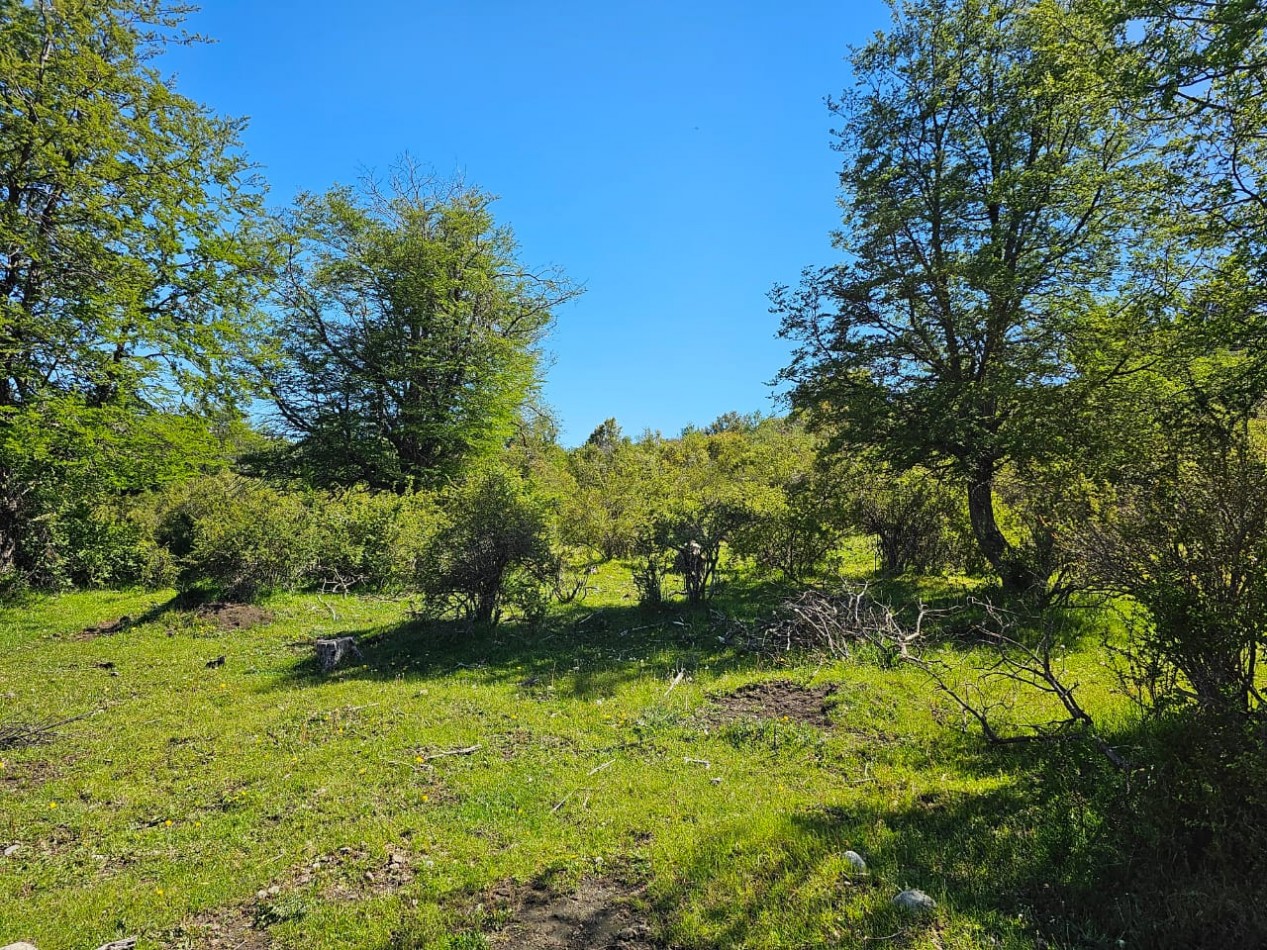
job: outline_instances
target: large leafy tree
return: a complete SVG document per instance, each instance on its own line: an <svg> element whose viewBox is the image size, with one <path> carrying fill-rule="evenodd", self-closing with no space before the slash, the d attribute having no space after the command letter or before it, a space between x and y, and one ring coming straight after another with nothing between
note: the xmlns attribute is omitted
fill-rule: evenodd
<svg viewBox="0 0 1267 950"><path fill-rule="evenodd" d="M179 29L187 8L158 0L0 0L0 575L30 573L47 544L42 538L53 512L40 500L64 496L81 502L93 492L142 487L118 484L120 468L83 466L81 459L125 454L157 432L166 432L163 455L182 471L182 445L203 444L187 425L211 405L233 403L260 285L271 260L255 229L263 194L238 146L239 121L223 118L177 92L153 64L167 43L187 41ZM45 443L61 447L48 457L38 454ZM146 468L143 485L161 475Z"/></svg>
<svg viewBox="0 0 1267 950"><path fill-rule="evenodd" d="M177 33L184 9L155 0L0 0L0 410L34 403L52 394L74 394L93 406L131 397L164 395L175 386L222 393L235 360L267 256L253 239L250 224L260 209L261 193L238 146L239 121L222 118L177 92L152 64L153 58Z"/></svg>
<svg viewBox="0 0 1267 950"><path fill-rule="evenodd" d="M1253 414L1267 391L1267 153L1267 8L1254 0L1124 0L1117 17L1136 26L1118 61L1124 67L1115 78L1141 103L1156 137L1165 141L1164 158L1175 173L1166 216L1183 241L1193 276L1176 314L1175 375L1183 378L1180 394L1185 412L1223 429Z"/></svg>
<svg viewBox="0 0 1267 950"><path fill-rule="evenodd" d="M520 262L513 233L493 220L490 194L456 183L439 183L405 164L384 188L370 181L361 188L339 187L322 196L303 195L285 222L292 254L281 285L278 328L284 360L270 375L270 388L284 424L296 440L292 459L310 480L330 484L360 482L389 489L437 482L506 443L538 381L539 345L551 324L555 308L579 292L557 270L535 272Z"/></svg>
<svg viewBox="0 0 1267 950"><path fill-rule="evenodd" d="M1106 339L1125 340L1147 307L1116 305L1132 264L1127 248L1140 239L1137 223L1146 218L1147 143L1139 128L1105 91L1097 65L1116 50L1116 39L1099 9L1074 0L912 0L895 3L893 27L853 54L856 90L831 106L841 120L843 227L834 238L846 261L806 273L799 288L778 287L771 296L785 335L800 343L782 377L792 383L792 404L840 443L875 447L900 468L926 464L946 473L965 488L975 541L1009 589L1029 589L1043 580L1000 528L996 512L996 478L1004 467L1076 449L1078 412L1087 392L1130 367L1129 347L1102 343Z"/></svg>

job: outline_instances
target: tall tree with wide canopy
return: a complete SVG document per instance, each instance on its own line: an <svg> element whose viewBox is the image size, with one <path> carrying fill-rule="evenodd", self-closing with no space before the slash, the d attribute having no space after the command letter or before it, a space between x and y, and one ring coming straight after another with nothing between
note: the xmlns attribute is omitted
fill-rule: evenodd
<svg viewBox="0 0 1267 950"><path fill-rule="evenodd" d="M946 472L966 489L973 532L983 554L1011 590L1027 590L1044 582L998 526L994 483L1002 467L1076 449L1074 420L1085 392L1128 367L1127 349L1091 342L1109 327L1120 342L1148 308L1118 303L1131 266L1130 248L1145 214L1148 142L1101 82L1098 64L1116 50L1116 38L1098 7L1072 0L898 0L891 29L854 53L855 91L830 107L842 121L837 146L846 156L841 176L844 225L834 239L846 262L805 273L800 288L775 287L772 310L782 315L782 334L799 344L781 378L792 383L791 402L836 445L873 446L900 468L926 464Z"/></svg>
<svg viewBox="0 0 1267 950"><path fill-rule="evenodd" d="M126 454L130 441L147 442L145 433L188 431L162 419L174 411L228 404L238 395L261 282L271 263L267 247L256 239L263 193L239 147L240 121L224 118L178 93L153 63L166 44L189 42L180 25L189 8L159 0L0 0L0 576L23 569L20 537L50 511L33 499L68 495L56 486L59 473L113 444ZM80 497L92 487L79 478L72 494ZM84 443L82 452L66 440L71 432ZM64 447L57 453L41 455L48 443Z"/></svg>
<svg viewBox="0 0 1267 950"><path fill-rule="evenodd" d="M179 29L186 7L153 0L0 0L0 409L31 404L51 394L75 394L93 406L132 396L160 397L176 387L220 392L238 374L232 371L267 258L249 228L260 209L263 194L237 144L242 122L221 117L177 92L151 63L167 42L182 41Z"/></svg>
<svg viewBox="0 0 1267 950"><path fill-rule="evenodd" d="M519 415L537 384L541 342L557 307L580 292L556 270L534 271L521 263L511 230L494 222L491 195L460 183L436 181L405 162L384 188L369 180L362 188L338 187L322 196L303 195L285 221L291 255L280 289L278 331L283 360L269 375L269 387L286 429L296 439L292 459L303 476L318 484L364 483L374 487L400 489L412 484L432 484L452 475L473 459L494 453L514 432Z"/></svg>

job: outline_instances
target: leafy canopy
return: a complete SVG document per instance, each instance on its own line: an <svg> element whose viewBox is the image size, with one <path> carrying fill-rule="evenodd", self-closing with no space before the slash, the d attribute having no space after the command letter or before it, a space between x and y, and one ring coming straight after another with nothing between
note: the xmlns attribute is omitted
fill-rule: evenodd
<svg viewBox="0 0 1267 950"><path fill-rule="evenodd" d="M385 190L370 180L359 189L340 186L321 196L304 195L284 221L290 260L279 289L277 331L283 359L270 373L269 387L286 429L298 440L294 460L313 482L331 484L363 482L376 487L399 487L412 481L432 484L459 471L469 460L487 457L505 445L537 383L541 341L551 324L555 308L579 293L558 271L534 272L521 263L511 230L494 222L491 195L459 183L436 182L407 165L398 169Z"/></svg>

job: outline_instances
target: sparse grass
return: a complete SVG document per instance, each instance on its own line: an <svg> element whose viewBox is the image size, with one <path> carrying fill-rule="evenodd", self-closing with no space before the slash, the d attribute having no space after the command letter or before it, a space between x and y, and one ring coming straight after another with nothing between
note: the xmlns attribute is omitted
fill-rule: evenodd
<svg viewBox="0 0 1267 950"><path fill-rule="evenodd" d="M1095 835L1094 813L1078 814L1044 776L1056 766L1015 752L987 752L949 727L957 718L915 669L866 662L763 661L733 652L707 614L644 613L635 607L628 576L610 566L597 576L599 591L535 629L510 624L485 632L409 623L405 604L366 598L278 597L267 603L272 623L227 634L162 609L166 594L77 593L0 610L0 717L31 721L97 710L48 744L6 753L0 777L0 848L22 846L0 862L0 942L26 938L45 950L75 950L134 934L145 948L194 945L193 923L240 909L267 927L275 948L495 947L499 922L483 898L500 881L567 883L607 874L645 882L649 919L666 944L687 947L1029 947L1054 934L1055 887L1082 885L1077 855ZM828 731L781 719L721 724L708 714L711 697L769 677L836 687ZM361 636L367 662L322 678L301 643L338 632ZM1118 702L1090 652L1073 655L1092 705L1101 711ZM940 902L928 919L912 919L890 903L902 887L920 887ZM735 614L762 597L760 585L735 584L717 605ZM407 854L411 879L384 887L372 883L393 853ZM112 636L78 639L78 631L125 615L148 618ZM853 873L841 855L850 848L868 857L869 874ZM303 881L300 872L342 848L352 849ZM472 754L428 757L477 744ZM676 670L689 674L670 691Z"/></svg>

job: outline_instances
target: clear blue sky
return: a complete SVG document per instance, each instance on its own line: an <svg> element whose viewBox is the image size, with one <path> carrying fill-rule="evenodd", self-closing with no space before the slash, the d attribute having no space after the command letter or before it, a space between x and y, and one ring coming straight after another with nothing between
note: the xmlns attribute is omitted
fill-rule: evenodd
<svg viewBox="0 0 1267 950"><path fill-rule="evenodd" d="M822 102L848 85L847 49L888 22L882 0L793 0L786 2L531 0L208 0L187 25L218 43L170 52L160 67L176 73L178 89L223 113L250 117L244 144L269 181L273 203L286 203L298 192L353 181L366 169L385 169L404 151L443 174L455 172L500 196L495 213L515 229L528 264L560 264L588 293L558 313L544 397L560 415L565 445L579 442L604 418L614 415L630 435L649 427L673 434L689 423L705 424L724 411L772 410L768 385L788 354L764 295L775 281L795 282L802 266L832 260L828 233L839 221L835 203L838 156L830 148L831 119Z"/></svg>

